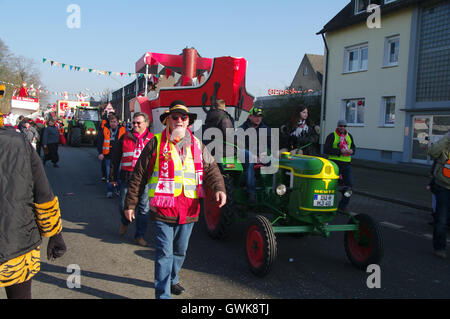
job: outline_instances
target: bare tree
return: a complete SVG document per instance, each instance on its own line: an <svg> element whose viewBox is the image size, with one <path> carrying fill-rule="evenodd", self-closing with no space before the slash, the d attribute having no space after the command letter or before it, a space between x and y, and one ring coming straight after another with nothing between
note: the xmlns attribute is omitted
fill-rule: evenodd
<svg viewBox="0 0 450 319"><path fill-rule="evenodd" d="M18 86L20 86L22 82L26 82L30 84L33 84L36 89L43 85L41 81L41 76L36 62L31 59L20 56L16 56L12 54L6 44L0 39L0 80L5 82L12 83ZM8 84L4 99L0 103L0 110L4 113L10 112L10 103L12 96L13 86ZM44 105L48 103L48 97L41 94L40 99L41 104Z"/></svg>
<svg viewBox="0 0 450 319"><path fill-rule="evenodd" d="M100 101L103 105L104 104L108 103L111 99L112 90L110 89L105 89L100 96Z"/></svg>

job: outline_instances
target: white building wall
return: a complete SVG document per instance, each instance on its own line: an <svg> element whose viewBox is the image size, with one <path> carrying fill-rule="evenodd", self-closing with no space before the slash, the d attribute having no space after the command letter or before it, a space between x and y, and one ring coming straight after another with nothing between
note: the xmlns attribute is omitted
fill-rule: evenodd
<svg viewBox="0 0 450 319"><path fill-rule="evenodd" d="M398 152L403 152L405 120L405 112L400 110L405 108L410 38L412 13L412 9L405 9L385 17L381 14L381 29L369 29L365 23L326 33L326 38L329 50L326 111L325 134L327 135L336 129L336 123L341 117L341 107L343 99L365 98L365 113L363 126L355 126L349 125L348 129L355 139L357 148ZM368 43L368 67L367 71L352 73L344 73L344 48L363 43ZM399 53L399 62L397 67L383 67L384 62L385 42L386 38L398 34L400 38ZM395 127L380 127L380 113L383 96L396 96L395 117Z"/></svg>

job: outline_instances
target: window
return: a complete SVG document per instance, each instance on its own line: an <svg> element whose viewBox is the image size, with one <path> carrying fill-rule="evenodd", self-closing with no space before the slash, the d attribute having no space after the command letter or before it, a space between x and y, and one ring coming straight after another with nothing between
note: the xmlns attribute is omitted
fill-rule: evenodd
<svg viewBox="0 0 450 319"><path fill-rule="evenodd" d="M347 48L345 49L344 58L344 72L351 72L366 71L368 68L368 45L364 43L364 45Z"/></svg>
<svg viewBox="0 0 450 319"><path fill-rule="evenodd" d="M370 0L355 0L355 14L358 14L362 12L365 12L370 3Z"/></svg>
<svg viewBox="0 0 450 319"><path fill-rule="evenodd" d="M308 74L308 68L306 67L304 67L303 72L303 76L307 76Z"/></svg>
<svg viewBox="0 0 450 319"><path fill-rule="evenodd" d="M386 38L385 43L384 64L384 66L396 66L398 65L399 55L399 42L400 40L398 35Z"/></svg>
<svg viewBox="0 0 450 319"><path fill-rule="evenodd" d="M341 118L345 118L345 119L349 125L353 125L357 126L360 125L364 125L365 103L364 97L359 99L353 99L343 100L341 112Z"/></svg>
<svg viewBox="0 0 450 319"><path fill-rule="evenodd" d="M394 126L395 122L395 110L396 98L394 97L383 97L381 107L381 115L380 122L381 126L386 126L390 127Z"/></svg>
<svg viewBox="0 0 450 319"><path fill-rule="evenodd" d="M355 0L355 15L364 12L366 12L368 7L370 4L381 5L382 1L383 0ZM390 1L394 1L396 0L392 0ZM387 1L389 0L384 0ZM386 1L385 3L387 3Z"/></svg>

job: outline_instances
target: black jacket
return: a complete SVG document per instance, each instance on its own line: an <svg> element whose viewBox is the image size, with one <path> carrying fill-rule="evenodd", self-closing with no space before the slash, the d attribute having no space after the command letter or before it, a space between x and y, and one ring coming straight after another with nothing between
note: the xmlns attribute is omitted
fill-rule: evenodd
<svg viewBox="0 0 450 319"><path fill-rule="evenodd" d="M214 108L209 111L208 110L207 116L205 122L205 126L204 128L205 130L212 127L219 128L222 132L225 138L226 134L226 129L229 128L233 128L234 124L232 118L229 113L223 110L215 108Z"/></svg>
<svg viewBox="0 0 450 319"><path fill-rule="evenodd" d="M23 135L12 130L8 129L0 128L0 143L1 147L0 158L0 252L0 264L12 259L20 256L36 248L41 244L41 238L40 231L35 219L34 204L45 203L51 201L54 197L44 171L41 161L31 145L25 139Z"/></svg>
<svg viewBox="0 0 450 319"><path fill-rule="evenodd" d="M318 145L319 140L319 136L316 132L313 126L308 126L308 131L303 133L298 137L293 134L296 129L289 126L287 126L285 130L281 132L280 141L280 149L286 148L289 151L296 149L302 148L303 154L306 155L311 155L311 156L319 154Z"/></svg>
<svg viewBox="0 0 450 319"><path fill-rule="evenodd" d="M262 154L263 153L268 153L268 155L271 151L271 128L268 126L263 122L261 122L257 129L256 127L257 141L256 146L257 154L252 154L258 156ZM245 149L250 150L250 151L254 148L253 144L254 142L249 140L249 136L245 136ZM242 130L246 131L250 128L252 128L252 124L248 118L239 128L244 129ZM260 135L262 130L266 130L267 134L267 141L261 141L260 139ZM267 149L263 149L263 144L262 146L261 142L266 142L266 145Z"/></svg>

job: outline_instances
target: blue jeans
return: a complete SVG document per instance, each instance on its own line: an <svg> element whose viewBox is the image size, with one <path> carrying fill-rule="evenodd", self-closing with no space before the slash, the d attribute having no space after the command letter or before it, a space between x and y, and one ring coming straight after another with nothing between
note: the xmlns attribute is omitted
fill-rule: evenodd
<svg viewBox="0 0 450 319"><path fill-rule="evenodd" d="M450 190L445 188L438 185L435 185L436 205L436 213L434 222L433 239L433 246L434 250L446 250L447 238L446 240L447 234L446 226L447 224L447 216L449 211L450 203Z"/></svg>
<svg viewBox="0 0 450 319"><path fill-rule="evenodd" d="M155 268L154 272L155 282L155 295L156 299L171 299L171 286L179 283L178 273L184 262L189 241L193 229L194 223L180 225L178 224L170 224L155 220Z"/></svg>
<svg viewBox="0 0 450 319"><path fill-rule="evenodd" d="M135 239L143 238L146 232L148 226L150 206L148 192L150 187L147 185L143 193L140 198L137 206L135 210L136 224L136 228ZM120 211L121 221L123 225L128 225L131 223L124 217L124 212L125 200L129 185L128 182L122 180L120 183L121 186L120 191Z"/></svg>
<svg viewBox="0 0 450 319"><path fill-rule="evenodd" d="M107 193L112 193L116 188L117 190L121 187L120 186L121 181L119 179L118 184L119 185L115 188L110 182L110 173L111 169L110 167L111 159L109 158L104 158L102 162L105 166L106 178L107 185L106 183ZM118 173L117 175L121 174L120 173L120 169Z"/></svg>
<svg viewBox="0 0 450 319"><path fill-rule="evenodd" d="M101 167L102 177L108 178L108 176L106 174L106 167L104 159L101 162Z"/></svg>
<svg viewBox="0 0 450 319"><path fill-rule="evenodd" d="M247 188L247 192L250 194L255 194L256 190L255 183L255 176L254 165L256 164L250 161L251 154L249 150L245 149L246 150L243 150L245 158L244 160L243 167L243 175L244 175Z"/></svg>

